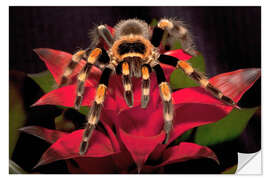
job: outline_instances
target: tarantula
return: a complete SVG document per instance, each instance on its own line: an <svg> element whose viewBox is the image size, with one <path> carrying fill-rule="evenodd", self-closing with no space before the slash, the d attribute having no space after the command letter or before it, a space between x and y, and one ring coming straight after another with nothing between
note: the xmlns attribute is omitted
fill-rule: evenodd
<svg viewBox="0 0 270 180"><path fill-rule="evenodd" d="M158 48L162 39L163 33L167 33L172 37L180 40L183 50L187 53L193 56L197 55L190 33L183 22L172 19L161 19L151 32L149 25L144 21L137 19L121 20L114 28L115 29L114 36L112 36L106 25L98 25L91 33L91 44L87 49L78 51L72 56L72 60L67 67L63 74L60 86L65 86L68 82L68 77L72 72L75 67L81 60L85 60L87 63L81 71L78 76L75 105L75 109L79 109L81 103L83 98L84 88L84 83L87 78L93 64L103 70L96 92L95 98L87 117L87 123L83 135L79 151L82 156L87 150L91 136L99 120L102 107L105 97L106 91L108 87L110 75L115 72L122 77L122 81L124 89L124 97L128 106L132 108L133 102L133 97L131 77L142 77L142 84L141 107L146 108L150 98L150 74L153 69L155 71L163 104L164 129L166 136L164 143L168 142L173 123L173 108L171 90L163 71L159 63L170 65L180 69L188 76L200 84L204 88L217 98L227 104L238 108L235 102L230 98L222 94L222 92L209 83L208 79L201 73L196 70L189 64L174 57L166 55L161 55ZM104 43L108 46L108 51L103 47Z"/></svg>

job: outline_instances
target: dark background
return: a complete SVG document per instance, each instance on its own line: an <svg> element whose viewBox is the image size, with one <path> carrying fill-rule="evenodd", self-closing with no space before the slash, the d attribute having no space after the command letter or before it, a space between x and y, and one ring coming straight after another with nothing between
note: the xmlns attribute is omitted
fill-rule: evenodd
<svg viewBox="0 0 270 180"><path fill-rule="evenodd" d="M113 26L120 20L134 17L145 20L149 24L153 18L159 19L163 17L175 17L187 23L193 35L197 49L204 55L207 68L207 75L211 77L218 74L243 68L261 67L261 7L10 7L9 11L10 23L9 31L10 35L9 51L10 55L9 60L9 70L15 70L22 71L26 73L36 73L46 70L46 66L33 51L34 48L51 48L65 51L73 53L79 48L86 48L89 44L88 31L97 24L106 24ZM241 136L234 141L219 147L214 147L216 154L223 153L219 158L230 159L235 155L233 162L238 161L235 152L257 152L260 148L260 114L251 120L248 126ZM260 106L261 102L261 82L259 79L250 90L246 92L239 103L240 107L249 107ZM14 155L20 165L24 162L25 151ZM31 169L36 162L32 162L26 169ZM29 99L32 95L28 93L25 98ZM54 111L49 108L45 114ZM21 147L25 146L25 142L21 142ZM224 148L228 152L224 156ZM38 117L40 117L40 111L38 111ZM47 146L42 148L45 150Z"/></svg>

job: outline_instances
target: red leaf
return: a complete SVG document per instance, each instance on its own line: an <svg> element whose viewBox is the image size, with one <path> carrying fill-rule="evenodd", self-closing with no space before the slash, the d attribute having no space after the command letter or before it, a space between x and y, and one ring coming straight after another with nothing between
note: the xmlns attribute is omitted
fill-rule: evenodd
<svg viewBox="0 0 270 180"><path fill-rule="evenodd" d="M21 128L19 130L25 133L30 134L46 141L52 144L58 140L60 138L68 134L68 133L56 130L49 129L37 126L29 126Z"/></svg>
<svg viewBox="0 0 270 180"><path fill-rule="evenodd" d="M192 58L192 56L188 54L187 54L181 49L176 49L178 50L173 50L167 51L163 54L167 55L172 56L180 60L185 61L186 61Z"/></svg>
<svg viewBox="0 0 270 180"><path fill-rule="evenodd" d="M114 151L111 143L109 139L102 133L101 133L97 130L95 130L92 136L89 146L88 150L85 155L81 156L79 154L79 150L80 144L82 137L83 130L78 130L61 138L53 144L50 147L42 156L39 162L35 167L53 162L59 160L60 160L83 157L103 157L108 156L114 154Z"/></svg>
<svg viewBox="0 0 270 180"><path fill-rule="evenodd" d="M134 161L131 156L131 155L128 150L127 150L125 146L124 146L122 147L121 148L121 152L119 153L114 154L112 157L114 161L114 162L118 168L118 169L122 171L119 173L126 173L124 174L128 173L130 168L133 167L134 163Z"/></svg>
<svg viewBox="0 0 270 180"><path fill-rule="evenodd" d="M225 104L220 101L207 92L203 89L199 87L195 87L193 88L187 88L173 93L174 102L175 106L175 115L174 128L170 138L169 142L171 142L185 131L194 127L195 127L215 122L221 119L227 115L234 107ZM260 76L260 69L243 69L237 71L221 74L210 79L214 86L217 83L223 82L222 84L218 84L218 86L224 94L231 94L227 92L232 92L232 99L236 102L238 102L243 94L249 89ZM231 81L231 79L235 79L240 85L238 78L241 77L241 86L235 85L234 81ZM226 91L224 91L224 87L226 87Z"/></svg>
<svg viewBox="0 0 270 180"><path fill-rule="evenodd" d="M111 128L115 125L113 125L117 119L115 113L116 112L111 111L111 113L107 113L110 111L106 111L106 113L102 113L101 116L101 121L111 141L113 148L115 151L116 152L120 152L120 144L116 136ZM110 123L110 124L109 126L106 122ZM112 115L113 114L115 115Z"/></svg>
<svg viewBox="0 0 270 180"><path fill-rule="evenodd" d="M222 91L224 95L231 97L233 100L238 102L247 89L249 89L256 81L260 76L262 71L258 68L250 68L248 69L242 69L226 73L220 74L210 79L210 82L213 84Z"/></svg>
<svg viewBox="0 0 270 180"><path fill-rule="evenodd" d="M212 159L218 163L219 165L219 162L215 154L210 148L203 146L198 145L193 143L189 143L183 142L176 146L171 147L164 151L163 156L163 162L159 165L157 167L165 166L166 165L181 162L194 159L204 158L208 158Z"/></svg>
<svg viewBox="0 0 270 180"><path fill-rule="evenodd" d="M76 94L76 84L74 85L70 85L59 88L48 93L43 96L36 102L31 106L46 105L58 105L70 107L74 107L74 105ZM85 106L91 106L93 100L95 96L96 89L91 86L86 86L85 89L82 104L80 105ZM110 95L106 95L104 106L105 109L115 110L116 106L116 103Z"/></svg>
<svg viewBox="0 0 270 180"><path fill-rule="evenodd" d="M154 161L159 161L163 153L167 146L167 144L158 144L151 154L150 153L149 159L153 160Z"/></svg>
<svg viewBox="0 0 270 180"><path fill-rule="evenodd" d="M195 159L204 158L208 158L212 159L218 163L219 165L219 162L215 154L210 148L192 143L183 142L178 145L170 147L171 148L166 149L165 145L162 144L157 146L154 152L154 153L151 154L150 159L154 161L162 159L162 163L158 165L154 166L150 166L148 165L143 167L142 172L145 173L150 173L162 171L160 172L163 173L163 166L170 164L182 162Z"/></svg>
<svg viewBox="0 0 270 180"><path fill-rule="evenodd" d="M66 163L70 173L75 174L110 174L118 172L119 170L115 164L113 158L112 160L112 156L109 156L105 157L99 158L95 158L85 157L72 159L75 161L76 165L70 160L67 160Z"/></svg>
<svg viewBox="0 0 270 180"><path fill-rule="evenodd" d="M36 49L33 49L44 62L46 65L48 69L52 74L57 84L60 84L61 79L64 72L64 71L68 65L72 58L72 55L68 53L62 51L50 49L48 48L40 48ZM101 76L101 71L97 68L96 67L92 67L90 72L89 79L92 81L87 81L87 85L89 83L93 85L96 85L99 79L100 74ZM75 79L76 81L76 76L80 71L85 64L87 62L83 61L80 61L80 62L69 77L71 79Z"/></svg>
<svg viewBox="0 0 270 180"><path fill-rule="evenodd" d="M122 111L119 115L118 124L120 129L124 129L127 133L138 136L154 136L159 134L162 128L163 124L163 119L161 103L157 104L157 108L156 109L156 104L152 105L149 105L149 107L145 109L143 109L139 106Z"/></svg>
<svg viewBox="0 0 270 180"><path fill-rule="evenodd" d="M145 165L142 170L141 173L142 174L165 174L166 172L164 171L164 167L158 167L160 168L148 165Z"/></svg>
<svg viewBox="0 0 270 180"><path fill-rule="evenodd" d="M165 136L164 132L163 132L156 136L147 137L141 136L134 136L127 133L121 129L120 128L119 134L122 141L123 142L130 153L138 168L138 172L140 172L140 171L151 152L155 149L155 147L163 141Z"/></svg>

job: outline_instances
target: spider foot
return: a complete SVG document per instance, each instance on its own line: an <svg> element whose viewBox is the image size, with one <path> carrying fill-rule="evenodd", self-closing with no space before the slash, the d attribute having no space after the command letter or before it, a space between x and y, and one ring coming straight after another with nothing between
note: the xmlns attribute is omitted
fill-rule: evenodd
<svg viewBox="0 0 270 180"><path fill-rule="evenodd" d="M170 136L170 133L173 125L172 120L170 121L165 121L164 124L164 131L166 132L166 136L164 141L163 144L167 144L169 140Z"/></svg>
<svg viewBox="0 0 270 180"><path fill-rule="evenodd" d="M85 154L87 150L89 145L88 141L82 141L80 145L80 149L79 153L80 155L84 155Z"/></svg>
<svg viewBox="0 0 270 180"><path fill-rule="evenodd" d="M132 107L133 105L133 95L132 91L125 91L124 96L126 102L129 107Z"/></svg>
<svg viewBox="0 0 270 180"><path fill-rule="evenodd" d="M79 153L80 155L84 155L87 152L89 144L89 141L92 135L95 128L95 125L90 124L88 123L85 128L82 139L80 146Z"/></svg>
<svg viewBox="0 0 270 180"><path fill-rule="evenodd" d="M168 133L166 133L165 137L166 135L165 139L162 144L168 144L169 138L170 138L170 134Z"/></svg>
<svg viewBox="0 0 270 180"><path fill-rule="evenodd" d="M149 95L142 95L141 104L141 108L146 108L148 104L150 97L149 99Z"/></svg>

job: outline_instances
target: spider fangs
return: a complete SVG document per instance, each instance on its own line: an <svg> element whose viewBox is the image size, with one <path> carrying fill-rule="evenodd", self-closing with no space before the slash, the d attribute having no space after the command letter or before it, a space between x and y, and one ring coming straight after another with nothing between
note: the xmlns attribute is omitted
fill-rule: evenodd
<svg viewBox="0 0 270 180"><path fill-rule="evenodd" d="M163 71L159 63L163 63L180 69L188 76L201 85L206 90L226 104L239 108L232 99L222 94L222 92L209 83L208 79L203 74L192 68L192 66L186 62L167 55L160 55L158 48L162 39L163 33L167 33L172 37L180 40L183 50L187 53L193 56L197 56L190 33L183 23L183 22L172 19L161 19L158 24L151 33L149 25L144 21L136 19L130 19L121 21L114 27L115 31L113 37L105 25L100 25L90 32L91 38L91 46L85 50L80 50L72 56L72 60L67 67L63 74L60 86L68 85L68 78L80 60L85 60L87 63L81 71L78 76L75 105L75 109L79 109L81 103L83 98L84 88L84 83L87 78L93 64L103 70L96 92L95 98L87 117L87 121L79 151L81 155L85 154L88 148L90 138L99 120L102 107L105 97L106 91L108 87L110 75L115 72L122 76L122 81L124 89L124 95L127 106L132 107L133 103L133 98L131 76L142 77L142 86L141 107L146 108L150 98L150 74L153 69L155 71L160 90L160 95L163 102L163 107L164 129L166 136L164 143L168 142L173 123L173 110L171 90ZM109 48L108 52L101 46L105 43Z"/></svg>

